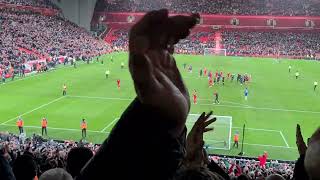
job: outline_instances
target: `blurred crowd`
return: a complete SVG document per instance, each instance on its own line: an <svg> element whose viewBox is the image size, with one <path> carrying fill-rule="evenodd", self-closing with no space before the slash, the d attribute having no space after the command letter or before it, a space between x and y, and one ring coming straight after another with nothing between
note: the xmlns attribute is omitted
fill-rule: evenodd
<svg viewBox="0 0 320 180"><path fill-rule="evenodd" d="M211 161L212 160L216 163L226 172L228 172L228 174L232 179L241 175L245 175L250 179L262 179L269 176L273 174L278 174L282 176L286 179L291 179L293 178L294 170L295 165L294 162L279 162L276 160L272 160L267 162L262 166L261 162L257 159L235 158L231 157L211 156L210 157Z"/></svg>
<svg viewBox="0 0 320 180"><path fill-rule="evenodd" d="M320 38L316 32L301 32L297 33L291 32L255 32L227 31L222 32L223 39L222 43L227 51L227 55L258 56L288 56L307 57L311 57L315 56L315 54L320 52Z"/></svg>
<svg viewBox="0 0 320 180"><path fill-rule="evenodd" d="M83 153L90 156L85 158L87 161L96 153L100 146L98 145L81 141L77 143L72 141L59 142L57 141L44 139L40 136L34 135L30 137L25 137L24 134L18 135L7 133L0 133L0 154L7 153L10 166L15 167L15 163L23 156L30 156L32 161L35 165L35 171L39 177L45 171L55 168L62 168L70 170L73 168L69 165L76 165L70 160L78 160L82 154L76 154L75 151L78 153ZM289 162L267 161L263 167L258 159L250 159L220 156L209 156L209 159L219 166L232 178L236 178L241 175L245 175L252 179L260 179L268 176L272 174L279 174L286 179L293 179L294 162ZM81 172L72 172L68 172L75 177L75 174ZM75 157L68 157L71 150L72 150L71 156L77 156ZM82 167L86 162L81 163Z"/></svg>
<svg viewBox="0 0 320 180"><path fill-rule="evenodd" d="M91 143L88 143L81 141L77 143L72 141L59 142L51 140L46 140L39 136L35 135L30 137L26 137L22 134L18 136L10 133L0 133L0 141L1 155L6 155L6 159L13 168L14 175L19 177L27 175L25 170L18 167L27 164L32 165L29 168L39 176L44 172L51 169L56 168L68 168L69 173L74 176L76 175L74 169L78 168L78 174L81 168L77 166L83 166L95 153L99 149L100 145L96 145ZM23 177L26 179L30 179L30 177ZM35 174L31 176L31 177L35 177Z"/></svg>
<svg viewBox="0 0 320 180"><path fill-rule="evenodd" d="M295 58L315 58L316 54L320 53L320 38L317 32L297 32L275 31L271 32L263 31L222 31L221 36L221 43L219 49L225 49L226 55L235 56L271 56L269 57L283 56ZM189 54L204 54L209 53L205 48L216 48L215 32L194 32L187 38L180 41L175 47L176 53ZM111 42L112 47L118 50L128 50L128 30L122 29L117 29L110 35L114 38ZM219 55L223 55L224 51Z"/></svg>
<svg viewBox="0 0 320 180"><path fill-rule="evenodd" d="M3 60L12 60L20 58L16 56L19 52L18 48L21 47L25 49L35 51L43 56L47 56L51 57L58 56L87 56L101 53L107 50L107 47L103 41L97 39L85 30L66 20L56 16L45 16L31 12L23 12L19 11L17 12L9 10L4 10L0 12L0 16L2 19L0 37L1 56Z"/></svg>
<svg viewBox="0 0 320 180"><path fill-rule="evenodd" d="M9 68L14 67L18 64L22 64L28 61L36 60L45 58L49 59L61 56L73 57L77 59L89 58L106 52L110 49L103 40L98 39L84 29L62 18L55 16L46 16L25 10L25 11L10 9L1 9L0 14L0 66L5 66Z"/></svg>
<svg viewBox="0 0 320 180"><path fill-rule="evenodd" d="M185 39L182 40L175 46L176 50L177 53L188 54L204 54L205 49L208 48L215 48L214 33L212 32L197 32L190 35L190 36Z"/></svg>
<svg viewBox="0 0 320 180"><path fill-rule="evenodd" d="M153 1L145 0L101 0L98 7L97 5L97 10L101 11L116 12L120 11L123 12L146 12L155 9L166 8L173 12L181 13L182 12L187 13L192 12L214 14L224 14L229 15L233 14L240 15L268 15L291 16L316 16L320 15L320 10L319 6L320 4L314 1L306 0L253 0L249 1L245 0L196 0L198 1L190 0L157 0Z"/></svg>
<svg viewBox="0 0 320 180"><path fill-rule="evenodd" d="M0 0L0 3L5 3L17 5L29 6L40 7L47 8L58 9L58 7L53 3L49 0Z"/></svg>

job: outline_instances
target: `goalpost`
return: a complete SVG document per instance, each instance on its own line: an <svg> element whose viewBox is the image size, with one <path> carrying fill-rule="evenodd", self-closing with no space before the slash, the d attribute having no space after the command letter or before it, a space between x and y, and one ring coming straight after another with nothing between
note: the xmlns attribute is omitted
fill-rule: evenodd
<svg viewBox="0 0 320 180"><path fill-rule="evenodd" d="M208 55L223 56L227 56L226 49L209 48L205 48L204 51L204 55Z"/></svg>
<svg viewBox="0 0 320 180"><path fill-rule="evenodd" d="M214 130L205 133L204 136L205 145L207 148L214 149L230 150L231 148L232 118L231 116L211 116L210 119L214 117L218 118L217 119L213 124L208 127L214 127ZM200 116L200 114L189 114L188 116L186 126L187 124L188 131L190 131L196 121Z"/></svg>

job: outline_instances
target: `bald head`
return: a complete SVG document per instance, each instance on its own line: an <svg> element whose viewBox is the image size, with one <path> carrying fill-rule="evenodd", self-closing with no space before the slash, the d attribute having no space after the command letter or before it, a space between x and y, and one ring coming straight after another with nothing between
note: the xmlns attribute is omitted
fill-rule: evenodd
<svg viewBox="0 0 320 180"><path fill-rule="evenodd" d="M319 169L320 165L320 128L318 128L315 132L310 139L308 148L306 154L304 164L306 170L311 180L320 180L320 173Z"/></svg>
<svg viewBox="0 0 320 180"><path fill-rule="evenodd" d="M73 180L72 176L63 169L61 168L54 168L56 169L51 169L47 171L42 174L39 180Z"/></svg>
<svg viewBox="0 0 320 180"><path fill-rule="evenodd" d="M285 180L285 178L278 174L274 174L269 176L265 179L268 180Z"/></svg>

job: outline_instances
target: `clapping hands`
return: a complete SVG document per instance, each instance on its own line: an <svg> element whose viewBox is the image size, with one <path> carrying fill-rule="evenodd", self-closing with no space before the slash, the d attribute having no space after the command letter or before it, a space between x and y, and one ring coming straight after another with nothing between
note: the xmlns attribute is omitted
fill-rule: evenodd
<svg viewBox="0 0 320 180"><path fill-rule="evenodd" d="M189 133L187 137L187 155L185 163L186 166L192 166L201 167L208 163L207 155L204 149L203 150L204 143L203 136L205 132L212 131L213 129L214 128L209 128L207 127L217 120L216 119L216 118L209 119L212 114L212 111L207 114L203 112L194 125Z"/></svg>
<svg viewBox="0 0 320 180"><path fill-rule="evenodd" d="M160 10L158 11L152 11L148 13L137 23L132 28L129 35L129 69L134 82L135 89L139 100L144 104L149 105L158 109L165 114L172 122L174 127L171 131L176 135L179 135L183 131L188 113L190 109L190 100L188 91L183 81L173 56L174 46L179 40L187 37L190 33L190 29L194 27L199 17L199 15L168 17L168 10Z"/></svg>

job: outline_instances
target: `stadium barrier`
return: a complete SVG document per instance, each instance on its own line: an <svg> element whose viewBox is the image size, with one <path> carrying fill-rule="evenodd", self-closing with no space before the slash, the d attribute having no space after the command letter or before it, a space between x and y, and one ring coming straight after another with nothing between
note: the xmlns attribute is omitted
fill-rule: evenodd
<svg viewBox="0 0 320 180"><path fill-rule="evenodd" d="M294 16L296 17L288 16L253 16L231 15L216 15L202 14L201 16L202 18L200 26L208 26L212 28L216 27L223 28L232 29L236 28L251 29L285 29L308 30L320 30L320 17L306 16ZM105 17L103 23L127 23L131 24L137 22L145 13L116 12L113 13L103 12L96 12L93 19L93 23L98 23L99 17ZM232 21L237 19L238 25L233 25ZM176 14L170 14L173 15L178 15Z"/></svg>

